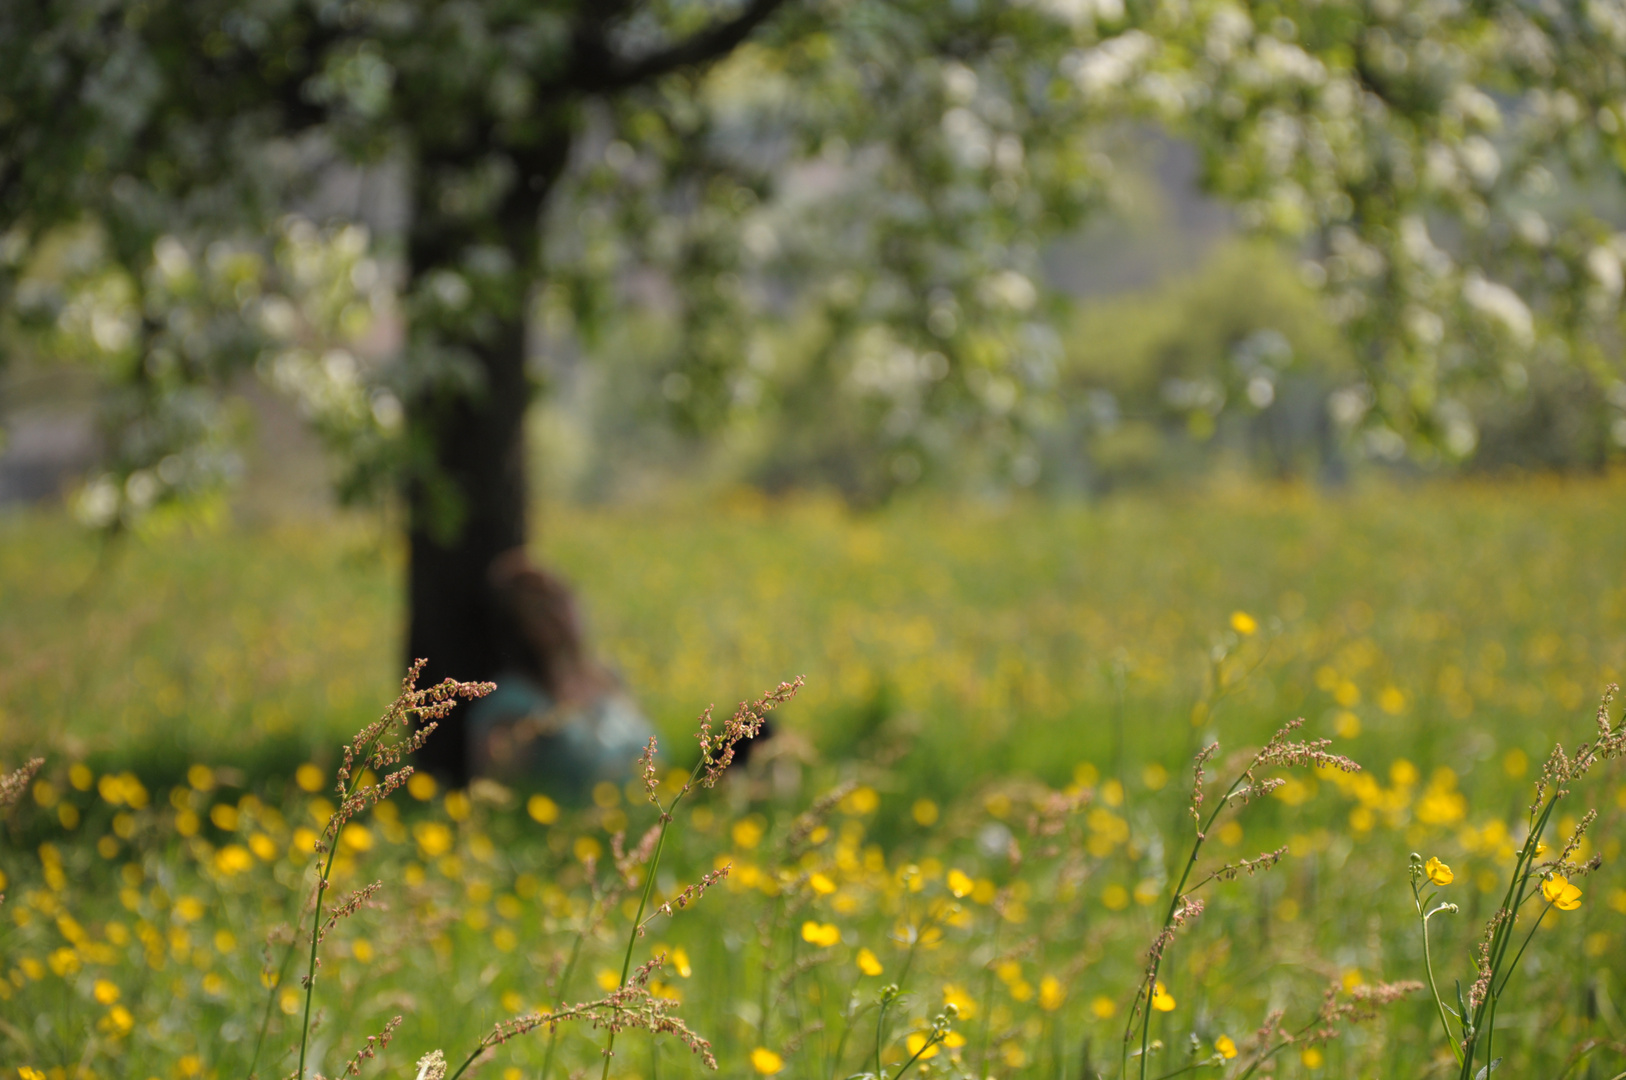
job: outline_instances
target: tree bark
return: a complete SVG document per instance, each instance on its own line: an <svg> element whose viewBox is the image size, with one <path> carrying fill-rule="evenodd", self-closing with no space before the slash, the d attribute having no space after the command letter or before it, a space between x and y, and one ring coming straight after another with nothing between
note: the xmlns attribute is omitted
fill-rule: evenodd
<svg viewBox="0 0 1626 1080"><path fill-rule="evenodd" d="M434 327L414 326L408 340L455 352L471 360L476 383L472 388L430 387L408 397L407 423L417 461L409 470L406 495L409 543L407 660L426 659L422 686L450 677L467 681L492 680L503 671L535 666L517 632L496 601L489 576L494 558L528 542L528 495L524 420L533 394L526 368L528 299L540 265L540 213L564 166L570 145L567 130L561 129L526 149L509 151L517 179L493 216L469 222L443 212L436 204L438 171L466 167L474 157L466 150L419 160L409 238L409 262L415 287L433 272L458 269L468 246L481 241L504 249L514 264L498 295L476 293L472 300L473 317ZM465 705L443 720L420 754L425 768L458 786L469 778Z"/></svg>
<svg viewBox="0 0 1626 1080"><path fill-rule="evenodd" d="M420 416L416 430L431 437L436 474L427 481L414 481L409 499L409 656L426 659L423 686L451 677L464 680L490 680L515 663L516 644L495 607L488 579L489 567L499 554L527 543L524 418L530 395L525 374L525 333L523 320L508 320L473 350L484 382L480 389ZM424 765L450 783L461 784L468 777L464 705L445 719L421 752ZM453 518L433 486L444 485L454 493Z"/></svg>

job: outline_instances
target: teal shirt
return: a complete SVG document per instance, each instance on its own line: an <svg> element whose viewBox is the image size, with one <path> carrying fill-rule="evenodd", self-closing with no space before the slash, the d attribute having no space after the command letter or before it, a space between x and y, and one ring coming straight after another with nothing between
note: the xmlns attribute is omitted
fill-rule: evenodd
<svg viewBox="0 0 1626 1080"><path fill-rule="evenodd" d="M476 773L518 786L543 788L571 799L582 799L599 781L623 782L636 774L636 761L654 732L651 724L626 693L614 689L586 702L558 705L547 691L523 674L508 672L496 677L497 690L474 703L466 725L471 765Z"/></svg>

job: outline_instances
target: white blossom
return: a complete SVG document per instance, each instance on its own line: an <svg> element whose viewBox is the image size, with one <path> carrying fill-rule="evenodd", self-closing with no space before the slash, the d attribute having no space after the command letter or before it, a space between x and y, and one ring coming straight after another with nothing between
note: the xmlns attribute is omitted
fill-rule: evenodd
<svg viewBox="0 0 1626 1080"><path fill-rule="evenodd" d="M1489 318L1501 324L1518 344L1527 346L1534 341L1533 317L1529 308L1514 290L1504 285L1487 280L1477 272L1470 272L1463 286L1462 295L1465 303Z"/></svg>

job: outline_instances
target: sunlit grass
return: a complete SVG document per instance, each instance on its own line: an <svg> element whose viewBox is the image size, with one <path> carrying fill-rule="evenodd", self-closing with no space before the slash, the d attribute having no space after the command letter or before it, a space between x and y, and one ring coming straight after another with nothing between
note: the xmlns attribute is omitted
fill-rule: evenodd
<svg viewBox="0 0 1626 1080"><path fill-rule="evenodd" d="M703 901L638 941L633 962L668 953L650 988L676 997L728 1072L827 1080L921 1056L912 1069L1078 1080L1085 1065L1115 1076L1128 1008L1191 841L1190 762L1201 746L1256 747L1293 715L1367 770L1280 773L1285 784L1211 828L1205 848L1218 864L1286 848L1274 871L1203 887L1208 909L1174 940L1155 980L1152 1076L1201 1061L1195 1075L1238 1075L1269 1009L1286 1007L1289 1031L1313 1019L1324 988L1423 978L1409 853L1451 866L1440 895L1461 909L1430 924L1434 964L1447 1005L1515 864L1531 784L1554 740L1589 738L1597 692L1626 669L1625 490L1598 483L1380 490L1334 499L1273 491L1081 508L914 505L856 518L819 499L671 512L554 510L543 521L543 549L581 585L600 639L661 722L666 770L693 764L693 714L795 673L809 685L783 712L780 750L685 810L672 831L653 902L726 863L732 871ZM0 523L0 680L5 765L41 751L49 762L9 821L0 945L0 1046L39 1069L84 1067L97 1076L240 1076L269 1003L268 1075L286 1075L301 1002L293 969L267 990L266 932L299 916L341 740L377 711L399 677L393 557L365 527L230 534L132 548L96 573L96 550L56 520ZM606 888L614 832L636 839L656 819L639 786L602 785L583 809L487 785L446 793L424 779L341 832L332 882L343 893L379 878L387 910L362 909L326 945L312 1052L329 1074L392 1015L404 1015L388 1076L437 1047L458 1060L501 1018L600 995L623 971L628 897L595 907L590 874ZM1603 812L1574 860L1602 856L1576 907L1547 916L1496 1019L1511 1075L1573 1075L1605 1080L1621 1070L1625 884L1616 867L1626 795L1616 763L1553 814L1553 834L1567 837L1588 805ZM1454 1067L1434 1001L1412 993L1370 1025L1274 1056L1278 1075L1416 1075ZM689 1053L633 1033L617 1043L613 1078L700 1075ZM509 1042L484 1075L537 1077L550 1052L545 1032ZM602 1036L562 1033L553 1077L601 1068ZM798 812L837 784L844 793L787 848ZM889 980L904 986L876 1051L877 996ZM952 1004L952 1039L928 1046L933 1018Z"/></svg>
<svg viewBox="0 0 1626 1080"><path fill-rule="evenodd" d="M1294 490L1158 501L1125 498L1098 507L914 505L854 517L827 500L613 511L547 510L540 517L541 550L579 584L597 640L670 737L683 735L697 703L726 702L772 674L806 673L809 687L786 722L822 750L838 755L879 734L920 735L910 771L931 783L959 786L991 770L1035 770L1056 783L1074 758L1115 756L1121 684L1128 756L1174 767L1189 741L1184 729L1207 676L1204 656L1232 610L1249 610L1273 631L1269 668L1226 704L1227 721L1257 738L1281 717L1298 714L1363 738L1381 757L1425 755L1471 717L1477 761L1517 747L1534 756L1546 748L1534 720L1552 708L1582 709L1603 682L1626 672L1626 589L1616 556L1626 538L1626 489L1618 482L1379 489L1330 499ZM94 544L55 518L0 521L0 700L7 746L63 736L80 752L140 753L255 762L264 739L322 754L392 687L400 664L399 553L368 526L283 528L130 546L99 569Z"/></svg>

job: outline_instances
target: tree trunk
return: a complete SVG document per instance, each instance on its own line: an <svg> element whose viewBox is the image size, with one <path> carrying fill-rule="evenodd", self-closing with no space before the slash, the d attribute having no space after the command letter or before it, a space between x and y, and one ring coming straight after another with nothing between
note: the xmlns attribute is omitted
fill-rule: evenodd
<svg viewBox="0 0 1626 1080"><path fill-rule="evenodd" d="M488 680L523 663L525 646L498 607L488 576L495 557L526 544L528 499L524 422L532 391L526 370L526 308L539 263L541 208L564 166L569 148L568 129L561 126L529 147L508 152L517 178L493 215L467 220L445 212L438 203L439 178L466 168L489 152L485 146L427 155L418 163L408 247L414 286L436 271L459 270L468 247L478 241L504 249L513 263L502 282L477 282L469 309L436 326L413 325L409 338L415 346L448 350L471 360L477 384L471 389L455 378L419 390L407 400L411 452L419 457L408 470L408 660L427 659L420 686L445 679ZM422 750L423 765L450 783L462 785L469 777L466 728L467 705L446 718Z"/></svg>
<svg viewBox="0 0 1626 1080"><path fill-rule="evenodd" d="M484 384L473 394L426 407L414 429L431 437L436 475L413 483L409 501L409 656L428 659L421 685L429 685L442 679L489 680L514 663L514 644L494 606L487 574L495 557L526 542L527 485L525 465L524 418L529 399L525 368L525 334L523 320L508 320L473 349ZM464 719L467 705L448 716L422 750L423 764L450 783L462 784L468 774Z"/></svg>

